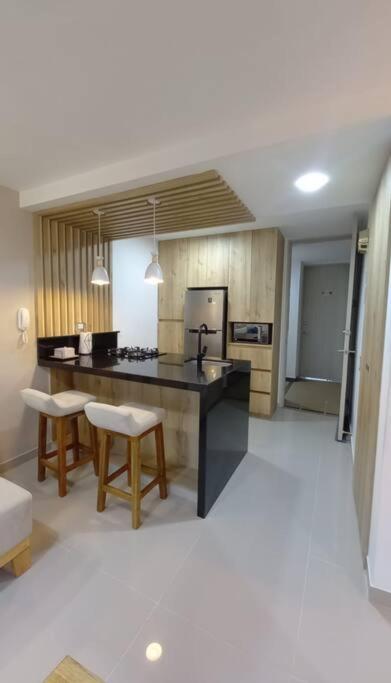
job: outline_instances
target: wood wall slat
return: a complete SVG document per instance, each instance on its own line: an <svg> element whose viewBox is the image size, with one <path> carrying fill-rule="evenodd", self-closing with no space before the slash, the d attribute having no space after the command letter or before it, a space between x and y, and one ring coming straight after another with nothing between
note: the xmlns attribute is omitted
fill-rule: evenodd
<svg viewBox="0 0 391 683"><path fill-rule="evenodd" d="M58 242L59 264L59 289L60 311L60 328L63 324L69 330L68 321L68 304L67 281L67 251L66 240L65 225L62 223L58 223Z"/></svg>
<svg viewBox="0 0 391 683"><path fill-rule="evenodd" d="M82 320L81 303L81 259L80 236L80 231L74 229L71 225L73 248L73 262L74 284L74 288L75 322L78 322Z"/></svg>
<svg viewBox="0 0 391 683"><path fill-rule="evenodd" d="M67 295L66 299L68 319L68 329L70 329L72 325L76 320L75 315L75 294L74 271L74 256L73 233L72 226L66 226L65 232L66 246L66 266L67 288Z"/></svg>
<svg viewBox="0 0 391 683"><path fill-rule="evenodd" d="M97 234L91 231L82 231L72 226L45 218L37 217L35 226L36 272L36 320L38 336L49 336L75 333L75 322L82 321L86 322L92 331L112 330L112 315L111 286L100 287L92 285L90 281L98 249ZM111 242L105 242L103 247L106 266L111 279Z"/></svg>
<svg viewBox="0 0 391 683"><path fill-rule="evenodd" d="M82 232L80 235L81 269L81 320L87 321L88 317L88 310L87 301L88 297L87 284L87 275L88 277L87 268L87 233Z"/></svg>
<svg viewBox="0 0 391 683"><path fill-rule="evenodd" d="M52 293L52 263L51 240L51 228L49 219L43 219L43 263L44 285L44 314L45 316L44 321L45 335L54 335L53 316Z"/></svg>
<svg viewBox="0 0 391 683"><path fill-rule="evenodd" d="M44 281L43 258L43 222L41 216L34 216L34 254L35 293L36 336L41 336L45 329L45 315L44 292Z"/></svg>
<svg viewBox="0 0 391 683"><path fill-rule="evenodd" d="M87 320L92 327L93 325L93 287L91 283L91 276L93 269L94 265L93 254L93 248L92 233L88 231L87 236L87 246L86 244L87 258L86 276L87 286Z"/></svg>
<svg viewBox="0 0 391 683"><path fill-rule="evenodd" d="M58 228L58 224L56 220L51 223L51 250L52 258L51 256L52 274L52 296L53 318L53 332L55 336L61 334L61 322L60 303L59 280L59 251Z"/></svg>

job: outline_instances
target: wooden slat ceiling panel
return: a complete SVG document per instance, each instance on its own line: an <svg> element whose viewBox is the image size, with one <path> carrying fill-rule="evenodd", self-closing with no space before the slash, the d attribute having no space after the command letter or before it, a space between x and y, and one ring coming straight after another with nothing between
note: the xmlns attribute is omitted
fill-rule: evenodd
<svg viewBox="0 0 391 683"><path fill-rule="evenodd" d="M91 210L98 207L106 212L101 218L102 236L104 240L120 239L150 235L153 229L153 210L146 198L156 196L161 202L156 211L156 234L163 234L177 231L254 221L255 217L223 179L216 170L200 173L131 190L97 200L90 200L43 213L46 219L86 231L97 231L97 219Z"/></svg>

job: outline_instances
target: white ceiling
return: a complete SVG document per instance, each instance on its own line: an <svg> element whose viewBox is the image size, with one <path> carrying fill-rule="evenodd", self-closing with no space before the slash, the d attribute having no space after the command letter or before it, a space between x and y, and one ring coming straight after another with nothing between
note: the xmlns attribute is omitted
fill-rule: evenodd
<svg viewBox="0 0 391 683"><path fill-rule="evenodd" d="M391 118L375 123L362 125L253 150L214 160L214 165L255 215L257 227L279 226L285 235L292 240L350 234L355 216L365 213L373 197L383 169L391 150ZM293 186L293 181L301 174L314 169L325 170L330 176L330 183L319 192L310 195L301 193ZM241 226L230 226L229 230L248 229L248 223ZM191 166L192 171L204 169L203 163ZM180 233L168 235L171 239Z"/></svg>
<svg viewBox="0 0 391 683"><path fill-rule="evenodd" d="M348 227L353 211L367 206L391 146L390 39L391 2L383 0L296 0L290 3L285 0L199 0L195 3L178 0L157 3L123 0L17 0L3 0L0 7L0 184L20 190L21 205L31 209L102 194L190 172L194 168L216 168L256 215L259 226L279 224L290 237L342 233ZM300 196L291 188L294 176L316 165L332 173L332 183L316 197Z"/></svg>

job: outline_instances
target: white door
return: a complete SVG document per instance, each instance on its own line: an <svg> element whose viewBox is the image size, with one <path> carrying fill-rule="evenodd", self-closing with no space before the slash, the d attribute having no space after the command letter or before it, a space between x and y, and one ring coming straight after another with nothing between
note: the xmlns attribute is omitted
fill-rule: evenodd
<svg viewBox="0 0 391 683"><path fill-rule="evenodd" d="M322 379L341 383L342 369L342 355L338 351L343 343L342 332L345 322L349 272L349 264L328 264L326 265L304 266L300 350L300 367L300 377Z"/></svg>

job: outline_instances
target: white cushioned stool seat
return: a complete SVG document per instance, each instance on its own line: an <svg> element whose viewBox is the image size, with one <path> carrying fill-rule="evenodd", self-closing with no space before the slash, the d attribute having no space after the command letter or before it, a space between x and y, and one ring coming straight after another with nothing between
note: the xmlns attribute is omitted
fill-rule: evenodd
<svg viewBox="0 0 391 683"><path fill-rule="evenodd" d="M90 422L96 427L126 435L135 437L140 435L144 432L162 422L166 411L162 408L130 402L119 406L115 406L107 404L92 402L85 405L85 412Z"/></svg>
<svg viewBox="0 0 391 683"><path fill-rule="evenodd" d="M1 477L0 478L0 556L1 556L32 534L32 497L31 493L19 486Z"/></svg>
<svg viewBox="0 0 391 683"><path fill-rule="evenodd" d="M31 388L27 388L20 391L25 404L38 411L54 417L58 417L70 415L77 412L82 411L87 403L96 400L95 396L90 394L74 390L63 391L52 395Z"/></svg>

